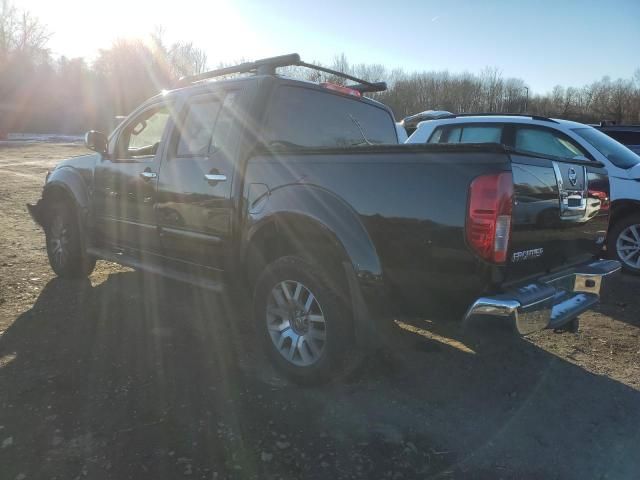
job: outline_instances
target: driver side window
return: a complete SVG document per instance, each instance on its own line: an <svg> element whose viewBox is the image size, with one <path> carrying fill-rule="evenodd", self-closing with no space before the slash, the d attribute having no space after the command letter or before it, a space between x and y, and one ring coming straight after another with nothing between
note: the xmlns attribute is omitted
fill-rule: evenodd
<svg viewBox="0 0 640 480"><path fill-rule="evenodd" d="M150 109L142 113L129 124L122 133L120 137L117 154L117 159L138 159L154 157L158 150L170 113L166 104L155 108Z"/></svg>

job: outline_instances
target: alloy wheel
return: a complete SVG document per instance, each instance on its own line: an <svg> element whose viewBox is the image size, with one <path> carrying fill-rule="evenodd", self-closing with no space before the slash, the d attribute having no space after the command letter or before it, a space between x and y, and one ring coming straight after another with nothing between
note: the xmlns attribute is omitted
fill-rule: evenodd
<svg viewBox="0 0 640 480"><path fill-rule="evenodd" d="M311 290L300 282L291 280L286 280L275 285L271 291L266 305L266 319L268 331L271 339L279 354L289 362L297 366L306 367L313 365L322 357L326 344L326 326L325 317L319 302Z"/></svg>
<svg viewBox="0 0 640 480"><path fill-rule="evenodd" d="M52 257L58 266L64 266L69 256L69 252L70 232L61 215L56 215L54 218L50 227L48 238L49 246Z"/></svg>
<svg viewBox="0 0 640 480"><path fill-rule="evenodd" d="M619 258L628 266L635 269L640 269L640 225L634 224L625 228L619 235L616 241L616 247Z"/></svg>

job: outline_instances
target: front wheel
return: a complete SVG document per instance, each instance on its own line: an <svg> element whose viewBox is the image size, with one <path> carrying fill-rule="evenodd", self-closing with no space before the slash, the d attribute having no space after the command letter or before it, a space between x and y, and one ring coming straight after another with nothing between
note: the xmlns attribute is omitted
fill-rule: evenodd
<svg viewBox="0 0 640 480"><path fill-rule="evenodd" d="M57 202L51 206L45 230L47 251L49 262L53 270L59 277L68 278L82 278L90 275L95 266L96 259L87 255L83 248L81 233L75 209L64 202Z"/></svg>
<svg viewBox="0 0 640 480"><path fill-rule="evenodd" d="M615 224L609 233L607 249L611 256L620 261L624 270L632 274L640 275L640 215L631 215L622 219Z"/></svg>
<svg viewBox="0 0 640 480"><path fill-rule="evenodd" d="M320 383L336 377L352 346L351 313L342 300L334 293L335 285L322 274L319 267L296 256L287 256L279 259L267 266L257 282L254 297L254 307L258 330L261 334L268 353L278 368L293 380L300 383Z"/></svg>

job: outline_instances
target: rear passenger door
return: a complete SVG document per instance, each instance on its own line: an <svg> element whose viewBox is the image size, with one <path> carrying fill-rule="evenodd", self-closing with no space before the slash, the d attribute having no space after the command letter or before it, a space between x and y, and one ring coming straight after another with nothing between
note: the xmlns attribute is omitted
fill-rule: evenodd
<svg viewBox="0 0 640 480"><path fill-rule="evenodd" d="M223 270L229 246L232 208L231 199L232 178L234 171L233 157L234 143L237 139L233 128L235 107L239 92L221 90L216 93L211 93L189 97L178 116L165 159L160 168L156 209L162 247L164 256L176 261L179 267L189 270L193 267L204 267Z"/></svg>

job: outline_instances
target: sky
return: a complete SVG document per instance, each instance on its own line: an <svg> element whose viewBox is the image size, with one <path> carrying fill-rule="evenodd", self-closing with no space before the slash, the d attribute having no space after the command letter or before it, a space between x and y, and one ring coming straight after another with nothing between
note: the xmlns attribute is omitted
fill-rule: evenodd
<svg viewBox="0 0 640 480"><path fill-rule="evenodd" d="M335 55L343 53L351 63L378 63L407 71L442 71L479 73L485 66L498 67L504 77L522 77L534 93L546 93L556 85L583 86L607 75L613 78L630 78L640 66L640 0L535 0L531 1L409 0L400 1L318 0L311 1L295 0L164 0L19 0L13 4L34 14L54 32L49 45L55 56L95 58L99 49L106 48L117 38L143 37L161 25L165 31L167 41L191 41L206 51L211 65L296 52L306 61L331 62Z"/></svg>

